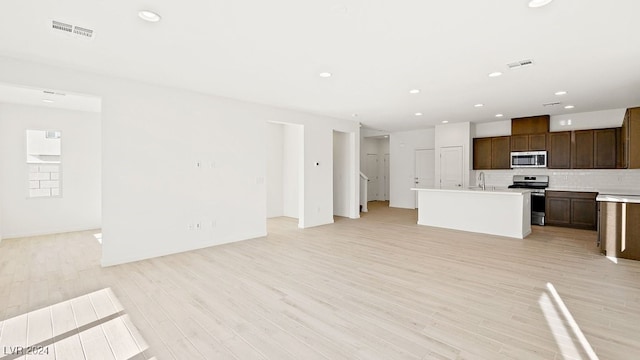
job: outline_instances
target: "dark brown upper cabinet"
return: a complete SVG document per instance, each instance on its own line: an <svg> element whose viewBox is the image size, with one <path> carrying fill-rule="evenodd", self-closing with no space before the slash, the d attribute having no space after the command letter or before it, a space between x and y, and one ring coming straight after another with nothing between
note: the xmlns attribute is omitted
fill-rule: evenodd
<svg viewBox="0 0 640 360"><path fill-rule="evenodd" d="M550 115L541 115L537 116L518 118L513 118L511 122L511 135L520 135L543 134L549 132Z"/></svg>
<svg viewBox="0 0 640 360"><path fill-rule="evenodd" d="M510 169L511 162L510 151L510 136L503 136L501 137L496 137L492 138L491 155L492 166L490 167L493 169Z"/></svg>
<svg viewBox="0 0 640 360"><path fill-rule="evenodd" d="M491 156L492 152L491 145L491 138L473 138L473 170L480 170L491 169Z"/></svg>
<svg viewBox="0 0 640 360"><path fill-rule="evenodd" d="M535 134L531 135L511 135L511 151L542 151L546 150L546 134Z"/></svg>
<svg viewBox="0 0 640 360"><path fill-rule="evenodd" d="M500 137L476 138L473 139L473 169L476 170L503 169L510 169L510 136L502 136Z"/></svg>
<svg viewBox="0 0 640 360"><path fill-rule="evenodd" d="M565 131L563 132L555 132L547 134L547 147L548 155L547 164L548 168L557 169L570 169L571 165L572 131Z"/></svg>
<svg viewBox="0 0 640 360"><path fill-rule="evenodd" d="M572 155L571 167L577 169L592 169L594 166L594 141L593 130L581 130L573 132L572 149L571 155Z"/></svg>
<svg viewBox="0 0 640 360"><path fill-rule="evenodd" d="M619 139L618 138L618 129L614 128L602 129L594 130L594 168L599 169L613 169L617 167L617 161L618 151L617 151Z"/></svg>
<svg viewBox="0 0 640 360"><path fill-rule="evenodd" d="M618 129L614 128L609 129L581 130L573 131L572 148L572 168L577 169L614 169L617 167L618 133Z"/></svg>

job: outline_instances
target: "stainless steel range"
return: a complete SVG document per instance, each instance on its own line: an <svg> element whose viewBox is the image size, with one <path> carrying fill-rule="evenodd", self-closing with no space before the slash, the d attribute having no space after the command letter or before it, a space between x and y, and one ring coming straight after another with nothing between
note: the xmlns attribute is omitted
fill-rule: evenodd
<svg viewBox="0 0 640 360"><path fill-rule="evenodd" d="M513 175L513 185L510 185L509 188L516 188L531 189L531 224L545 226L545 190L549 185L549 176L540 175L536 176L526 175Z"/></svg>

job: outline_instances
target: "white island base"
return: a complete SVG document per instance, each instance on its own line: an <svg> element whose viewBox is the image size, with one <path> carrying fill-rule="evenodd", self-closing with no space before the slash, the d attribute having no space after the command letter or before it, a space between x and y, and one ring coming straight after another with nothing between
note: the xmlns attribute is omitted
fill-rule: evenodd
<svg viewBox="0 0 640 360"><path fill-rule="evenodd" d="M502 190L424 189L413 188L418 194L418 224L423 225L481 233L496 235L514 238L523 239L531 233L531 195L529 190L506 189Z"/></svg>

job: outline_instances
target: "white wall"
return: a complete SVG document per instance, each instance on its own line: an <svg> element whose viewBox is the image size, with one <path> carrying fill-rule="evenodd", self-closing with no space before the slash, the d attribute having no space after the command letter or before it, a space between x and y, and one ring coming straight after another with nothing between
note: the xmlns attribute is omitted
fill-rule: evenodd
<svg viewBox="0 0 640 360"><path fill-rule="evenodd" d="M389 138L390 166L390 207L406 208L411 209L415 209L415 192L408 189L415 187L414 181L415 173L415 149L435 149L435 129L425 129L419 130L392 133Z"/></svg>
<svg viewBox="0 0 640 360"><path fill-rule="evenodd" d="M501 121L478 123L473 127L475 131L473 137L484 137L503 136L507 136L511 135L511 120L501 120Z"/></svg>
<svg viewBox="0 0 640 360"><path fill-rule="evenodd" d="M471 181L470 176L474 176L471 172L472 165L469 160L472 159L472 140L473 136L471 123L467 123L444 124L436 126L435 131L435 185L439 187L441 177L440 170L440 149L444 147L461 146L463 151L463 188L468 187Z"/></svg>
<svg viewBox="0 0 640 360"><path fill-rule="evenodd" d="M267 192L267 218L284 216L283 191L283 164L284 130L282 124L268 123L267 128L267 174L266 178Z"/></svg>
<svg viewBox="0 0 640 360"><path fill-rule="evenodd" d="M0 190L0 211L3 222L2 237L11 238L101 228L101 117L100 113L73 111L43 107L9 104L0 104L0 174L2 178ZM54 130L61 131L62 153L62 197L50 198L28 198L26 151L26 132L28 130Z"/></svg>
<svg viewBox="0 0 640 360"><path fill-rule="evenodd" d="M604 128L621 127L626 109L622 107L621 109L617 109L589 112L576 113L551 116L550 123L550 131L556 131L579 130Z"/></svg>
<svg viewBox="0 0 640 360"><path fill-rule="evenodd" d="M333 164L333 197L334 215L348 217L349 215L349 190L350 186L349 182L350 174L350 159L349 155L351 150L350 145L350 134L336 131L334 131Z"/></svg>
<svg viewBox="0 0 640 360"><path fill-rule="evenodd" d="M108 265L132 261L266 235L266 140L267 122L282 122L304 125L304 209L304 227L333 223L332 164L333 130L354 133L354 147L359 148L359 123L334 119L175 89L91 74L35 63L0 57L0 81L34 87L43 87L101 96L103 100L102 126L103 244L103 264ZM353 156L351 217L357 217L359 157L354 149ZM202 225L202 230L189 230L189 225L197 222Z"/></svg>
<svg viewBox="0 0 640 360"><path fill-rule="evenodd" d="M302 184L303 176L299 171L303 166L302 139L304 130L302 126L296 125L288 125L283 125L283 173L282 177L283 185L283 215L289 217L300 219L300 209L303 208L303 199L299 195Z"/></svg>

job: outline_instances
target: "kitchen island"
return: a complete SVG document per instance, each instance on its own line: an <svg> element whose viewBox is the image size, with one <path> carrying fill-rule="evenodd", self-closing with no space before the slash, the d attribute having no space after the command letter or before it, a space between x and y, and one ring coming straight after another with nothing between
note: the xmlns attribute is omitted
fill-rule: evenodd
<svg viewBox="0 0 640 360"><path fill-rule="evenodd" d="M530 190L522 189L489 189L483 190L478 188L460 189L414 188L410 189L418 192L418 224L422 225L482 233L522 239L531 234L531 195Z"/></svg>

